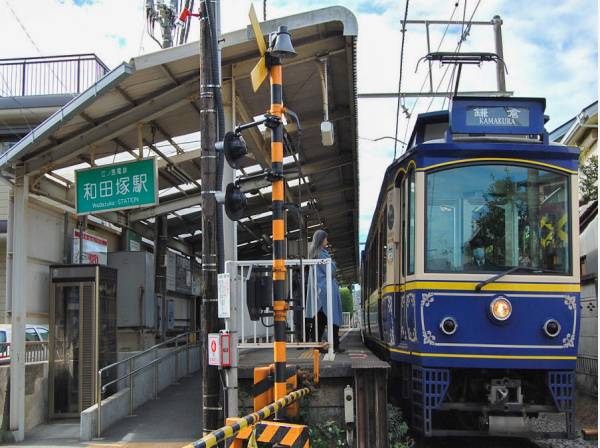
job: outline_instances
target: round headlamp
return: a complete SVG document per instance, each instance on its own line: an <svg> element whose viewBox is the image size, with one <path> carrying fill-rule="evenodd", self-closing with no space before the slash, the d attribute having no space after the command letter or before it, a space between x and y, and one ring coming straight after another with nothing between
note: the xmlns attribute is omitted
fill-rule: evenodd
<svg viewBox="0 0 600 448"><path fill-rule="evenodd" d="M501 321L506 321L510 316L512 312L512 306L510 302L507 298L500 296L502 297L496 297L490 304L490 310L491 314L496 320Z"/></svg>
<svg viewBox="0 0 600 448"><path fill-rule="evenodd" d="M449 336L454 334L456 332L458 325L456 321L453 317L444 317L440 323L440 328L443 333Z"/></svg>
<svg viewBox="0 0 600 448"><path fill-rule="evenodd" d="M543 328L544 332L548 337L552 338L557 337L561 330L561 327L558 321L554 319L549 319L544 323Z"/></svg>

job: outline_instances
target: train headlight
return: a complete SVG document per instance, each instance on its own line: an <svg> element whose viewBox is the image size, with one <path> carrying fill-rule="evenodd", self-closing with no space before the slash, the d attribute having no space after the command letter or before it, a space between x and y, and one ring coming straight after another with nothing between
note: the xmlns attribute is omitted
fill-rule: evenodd
<svg viewBox="0 0 600 448"><path fill-rule="evenodd" d="M500 296L502 297L497 297L491 302L490 306L490 310L492 315L496 320L501 321L506 321L510 316L512 312L512 306L510 302L507 298Z"/></svg>
<svg viewBox="0 0 600 448"><path fill-rule="evenodd" d="M443 333L447 335L451 335L455 333L457 329L458 325L455 319L451 317L444 317L440 323L440 328Z"/></svg>
<svg viewBox="0 0 600 448"><path fill-rule="evenodd" d="M557 337L561 330L561 327L558 321L554 319L549 319L544 323L543 328L544 333L549 337L552 338Z"/></svg>

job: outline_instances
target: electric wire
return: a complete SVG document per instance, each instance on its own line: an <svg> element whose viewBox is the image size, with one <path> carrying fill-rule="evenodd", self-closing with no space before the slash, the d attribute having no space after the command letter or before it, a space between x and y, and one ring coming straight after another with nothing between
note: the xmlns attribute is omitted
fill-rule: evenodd
<svg viewBox="0 0 600 448"><path fill-rule="evenodd" d="M435 92L436 93L438 92L450 68L450 65L448 65L445 70L440 81L437 86ZM468 23L467 28L470 28L473 18L482 0L478 0L478 1L469 19ZM464 41L463 36L462 34L454 51L455 55L459 51L461 46ZM426 112L430 110L433 103L436 97L432 97L428 105ZM456 68L456 65L453 66L453 73ZM466 41L466 36L465 39Z"/></svg>
<svg viewBox="0 0 600 448"><path fill-rule="evenodd" d="M3 75L0 71L0 77L3 83L6 87L6 91L11 95L11 99L19 106L19 110L26 123L27 126L30 132L33 130L31 124L27 118L26 113L30 113L34 117L34 113L23 105L17 98L13 92L10 86ZM14 135L20 135L20 133L17 133L14 128L13 128L7 123L3 121L4 125L5 123Z"/></svg>
<svg viewBox="0 0 600 448"><path fill-rule="evenodd" d="M408 12L409 4L409 0L406 0L405 4L404 17L401 30L402 36L401 40L400 61L397 102L396 113L395 133L394 150L393 160L396 160L398 137L399 118L401 99L401 88L403 67L404 53L404 49L406 33L406 24Z"/></svg>
<svg viewBox="0 0 600 448"><path fill-rule="evenodd" d="M40 49L33 38L8 1L9 0L4 0L4 2L16 21L19 26L25 34L30 42L34 47L39 55L43 57L43 55ZM65 90L67 88L62 81L55 72L51 65L49 68L56 79L62 86Z"/></svg>
<svg viewBox="0 0 600 448"><path fill-rule="evenodd" d="M402 140L406 142L409 127L410 123L410 117L412 117L417 105L422 97L417 97L413 103L411 108L409 112L409 118L407 119L405 129ZM443 43L447 35L450 24L451 23L447 23L445 27L444 31L436 49L436 52L440 50ZM428 74L426 73L420 86L419 93L423 91L425 85L428 78ZM456 12L458 7L458 3L455 4L449 19L448 22L451 22Z"/></svg>

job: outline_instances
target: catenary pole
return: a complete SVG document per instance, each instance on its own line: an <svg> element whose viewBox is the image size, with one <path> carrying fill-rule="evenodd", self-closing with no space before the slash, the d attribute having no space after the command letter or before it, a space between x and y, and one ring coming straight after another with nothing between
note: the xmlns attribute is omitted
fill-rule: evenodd
<svg viewBox="0 0 600 448"><path fill-rule="evenodd" d="M497 89L501 92L506 92L506 87L505 70L503 50L502 36L501 27L503 22L500 16L495 15L492 20L493 28L494 32L495 48L496 53L499 59L496 65L497 81Z"/></svg>

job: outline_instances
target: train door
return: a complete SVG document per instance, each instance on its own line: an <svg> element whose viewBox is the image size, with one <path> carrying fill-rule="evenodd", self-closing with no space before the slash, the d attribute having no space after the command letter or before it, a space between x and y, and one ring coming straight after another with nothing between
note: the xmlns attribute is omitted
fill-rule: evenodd
<svg viewBox="0 0 600 448"><path fill-rule="evenodd" d="M379 235L379 229L376 227L373 237L367 250L368 255L367 274L368 282L367 311L369 334L376 337L379 335L379 315L378 311L379 303Z"/></svg>
<svg viewBox="0 0 600 448"><path fill-rule="evenodd" d="M400 289L401 249L401 189L399 184L394 182L393 189L388 192L388 215L387 219L388 239L388 273L389 283L391 286L393 303L390 308L391 319L393 324L390 343L395 346L400 340L400 320L399 318L401 309L400 302L401 293Z"/></svg>
<svg viewBox="0 0 600 448"><path fill-rule="evenodd" d="M400 330L400 338L402 342L406 342L408 339L408 335L406 323L407 312L406 295L406 245L407 213L407 177L403 176L400 182L400 190L399 194L400 198L400 235L399 234L400 243L399 262L400 266L399 271L400 279L399 306L398 319Z"/></svg>
<svg viewBox="0 0 600 448"><path fill-rule="evenodd" d="M378 224L379 230L379 263L380 267L379 288L379 304L378 308L379 314L379 324L381 340L387 342L389 338L388 337L391 316L388 312L388 305L390 302L389 298L386 293L387 277L387 259L388 255L387 232L387 208L384 202Z"/></svg>
<svg viewBox="0 0 600 448"><path fill-rule="evenodd" d="M386 238L386 253L385 257L386 273L384 293L385 293L385 302L383 306L383 314L386 320L385 327L385 341L391 345L395 345L398 341L399 329L397 324L398 298L397 286L399 277L397 269L399 232L399 192L394 183L387 194L386 213L384 223Z"/></svg>
<svg viewBox="0 0 600 448"><path fill-rule="evenodd" d="M378 220L377 255L377 293L376 310L377 314L378 336L382 342L384 339L382 308L383 298L383 292L385 273L385 229L383 226L383 220L381 215Z"/></svg>

